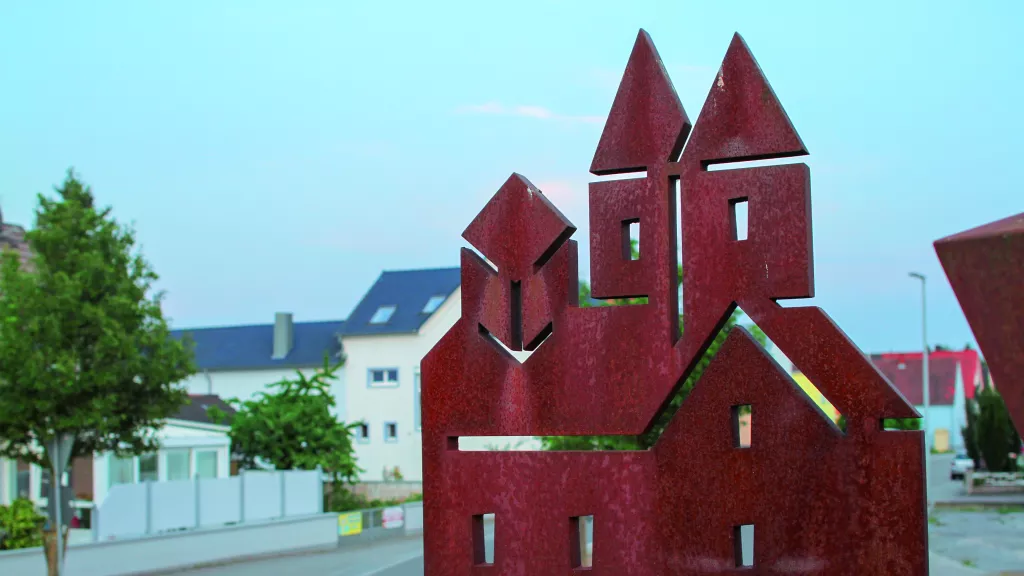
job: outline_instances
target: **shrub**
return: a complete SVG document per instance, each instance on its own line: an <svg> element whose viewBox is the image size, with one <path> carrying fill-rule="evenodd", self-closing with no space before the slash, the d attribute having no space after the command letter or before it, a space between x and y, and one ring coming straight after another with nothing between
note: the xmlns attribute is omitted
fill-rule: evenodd
<svg viewBox="0 0 1024 576"><path fill-rule="evenodd" d="M400 505L406 502L418 502L422 501L422 494L419 493L413 494L404 499L369 499L363 495L358 494L346 489L335 493L327 510L331 512L346 512L358 510L390 507Z"/></svg>
<svg viewBox="0 0 1024 576"><path fill-rule="evenodd" d="M978 414L975 423L975 437L978 447L987 469L992 472L1007 472L1014 471L1017 464L1010 459L1010 454L1016 452L1019 448L1019 437L1014 429L1002 398L994 388L987 387L977 396Z"/></svg>
<svg viewBox="0 0 1024 576"><path fill-rule="evenodd" d="M38 513L34 503L27 499L18 499L8 506L0 506L0 530L4 531L0 540L0 550L10 550L37 547L42 547L43 539L41 530L46 520L44 516Z"/></svg>

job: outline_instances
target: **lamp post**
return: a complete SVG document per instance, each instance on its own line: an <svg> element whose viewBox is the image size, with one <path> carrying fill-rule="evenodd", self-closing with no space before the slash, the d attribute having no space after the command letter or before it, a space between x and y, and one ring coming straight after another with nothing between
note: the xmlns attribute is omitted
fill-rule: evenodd
<svg viewBox="0 0 1024 576"><path fill-rule="evenodd" d="M921 281L922 328L922 342L923 346L922 369L923 403L922 426L925 437L924 445L925 455L925 479L926 499L930 503L928 496L929 468L929 463L931 452L931 435L929 429L930 388L929 383L929 351L927 333L926 278L923 274L912 272L908 275Z"/></svg>

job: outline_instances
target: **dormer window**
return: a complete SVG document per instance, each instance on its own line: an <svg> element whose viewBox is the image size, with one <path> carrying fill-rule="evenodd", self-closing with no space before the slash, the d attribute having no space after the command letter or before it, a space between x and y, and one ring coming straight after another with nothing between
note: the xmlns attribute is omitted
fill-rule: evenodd
<svg viewBox="0 0 1024 576"><path fill-rule="evenodd" d="M435 295L430 297L423 309L421 313L428 314L432 314L443 304L446 299L446 295Z"/></svg>
<svg viewBox="0 0 1024 576"><path fill-rule="evenodd" d="M385 306L380 306L372 316L369 322L371 324L386 324L390 319L396 310L396 306L392 305Z"/></svg>

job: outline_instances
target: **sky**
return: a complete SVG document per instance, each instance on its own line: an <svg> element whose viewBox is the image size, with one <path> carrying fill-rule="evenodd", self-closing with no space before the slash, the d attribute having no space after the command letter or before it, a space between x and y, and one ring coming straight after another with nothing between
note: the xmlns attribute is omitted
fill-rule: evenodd
<svg viewBox="0 0 1024 576"><path fill-rule="evenodd" d="M921 293L909 271L927 274L929 341L957 347L974 340L931 246L940 237L1024 211L1019 171L1024 49L1015 38L1024 22L1024 4L1017 2L573 2L287 2L180 0L173 2L7 2L0 5L0 203L5 222L32 226L37 193L50 193L72 166L119 221L134 225L143 252L161 278L165 312L175 328L271 322L276 311L294 312L296 322L345 318L382 270L458 266L462 231L511 172L525 174L578 226L581 277L589 277L587 184L591 159L638 29L650 32L691 121L695 121L734 32L742 34L810 152L816 285L815 299L865 352L921 349Z"/></svg>

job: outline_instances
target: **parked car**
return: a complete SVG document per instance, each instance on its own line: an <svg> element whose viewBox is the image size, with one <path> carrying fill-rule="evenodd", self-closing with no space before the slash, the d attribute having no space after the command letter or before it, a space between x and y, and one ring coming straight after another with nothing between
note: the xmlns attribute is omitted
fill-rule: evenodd
<svg viewBox="0 0 1024 576"><path fill-rule="evenodd" d="M950 476L951 480L963 479L967 471L974 471L974 461L967 454L959 453L954 458L951 464Z"/></svg>

